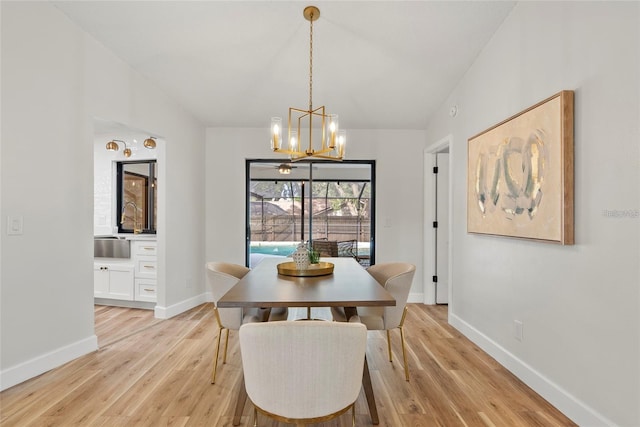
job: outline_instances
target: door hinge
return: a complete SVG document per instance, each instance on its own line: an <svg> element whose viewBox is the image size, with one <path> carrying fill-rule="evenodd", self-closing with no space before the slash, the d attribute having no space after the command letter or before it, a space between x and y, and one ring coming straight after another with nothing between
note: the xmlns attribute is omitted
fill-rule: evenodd
<svg viewBox="0 0 640 427"><path fill-rule="evenodd" d="M433 168L433 173L436 174L438 173L438 167L436 166L434 167Z"/></svg>
<svg viewBox="0 0 640 427"><path fill-rule="evenodd" d="M433 221L433 228L438 228L438 223L437 221Z"/></svg>
<svg viewBox="0 0 640 427"><path fill-rule="evenodd" d="M432 281L435 283L439 282L438 281L438 277L439 276L436 275L432 276Z"/></svg>

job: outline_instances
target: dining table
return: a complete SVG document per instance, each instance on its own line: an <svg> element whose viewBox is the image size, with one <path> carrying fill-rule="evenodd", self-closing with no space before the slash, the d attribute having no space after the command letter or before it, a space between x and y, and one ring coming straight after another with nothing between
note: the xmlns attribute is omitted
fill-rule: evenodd
<svg viewBox="0 0 640 427"><path fill-rule="evenodd" d="M264 258L264 259L248 273L224 295L217 302L217 307L260 307L264 308L283 307L306 307L309 312L311 307L343 307L347 318L357 315L357 307L374 306L395 306L396 302L392 295L371 276L353 257L336 257L320 258L322 265L333 265L332 273L312 276L280 274L278 265L292 260L282 257ZM365 355L362 383L373 425L378 425L379 421L369 369ZM237 398L233 421L233 425L239 425L247 396L242 376ZM283 267L280 271L287 272Z"/></svg>

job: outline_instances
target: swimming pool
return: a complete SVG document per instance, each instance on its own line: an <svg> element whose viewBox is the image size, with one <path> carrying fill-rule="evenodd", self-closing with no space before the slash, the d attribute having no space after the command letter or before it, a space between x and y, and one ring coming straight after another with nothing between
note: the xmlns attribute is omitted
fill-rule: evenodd
<svg viewBox="0 0 640 427"><path fill-rule="evenodd" d="M288 256L296 250L298 243L296 242L252 242L250 249L250 253L257 253L262 254L273 255Z"/></svg>
<svg viewBox="0 0 640 427"><path fill-rule="evenodd" d="M271 255L288 256L296 250L299 242L252 242L250 248L250 253ZM358 242L358 251L359 255L369 255L369 242Z"/></svg>

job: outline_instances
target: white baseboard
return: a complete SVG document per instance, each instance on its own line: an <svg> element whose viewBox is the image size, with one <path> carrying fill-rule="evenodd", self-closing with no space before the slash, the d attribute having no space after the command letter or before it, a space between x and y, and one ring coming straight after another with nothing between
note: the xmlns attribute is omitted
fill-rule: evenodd
<svg viewBox="0 0 640 427"><path fill-rule="evenodd" d="M94 351L98 349L98 343L96 334L90 337L47 353L6 369L0 372L0 391L9 388L64 364L72 360Z"/></svg>
<svg viewBox="0 0 640 427"><path fill-rule="evenodd" d="M449 313L449 323L521 380L573 421L582 427L595 426L615 426L615 424L579 400L524 362L516 357L497 343L454 314Z"/></svg>
<svg viewBox="0 0 640 427"><path fill-rule="evenodd" d="M207 296L207 293L203 293L167 307L163 307L156 305L154 309L154 314L155 318L164 319L168 319L175 316L180 314L206 302L210 301Z"/></svg>
<svg viewBox="0 0 640 427"><path fill-rule="evenodd" d="M407 301L409 303L424 303L424 293L410 293Z"/></svg>

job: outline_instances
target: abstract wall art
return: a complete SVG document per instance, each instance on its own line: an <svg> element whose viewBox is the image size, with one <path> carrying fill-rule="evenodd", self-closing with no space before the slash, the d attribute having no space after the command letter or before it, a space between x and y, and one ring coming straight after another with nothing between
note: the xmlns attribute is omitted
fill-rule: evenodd
<svg viewBox="0 0 640 427"><path fill-rule="evenodd" d="M467 232L529 239L570 245L574 243L573 211L574 207L573 189L574 185L573 154L573 117L574 91L562 91L482 132L468 139L467 194Z"/></svg>

